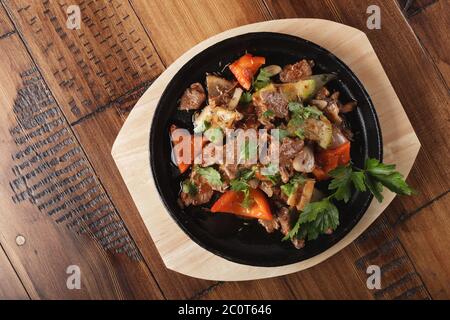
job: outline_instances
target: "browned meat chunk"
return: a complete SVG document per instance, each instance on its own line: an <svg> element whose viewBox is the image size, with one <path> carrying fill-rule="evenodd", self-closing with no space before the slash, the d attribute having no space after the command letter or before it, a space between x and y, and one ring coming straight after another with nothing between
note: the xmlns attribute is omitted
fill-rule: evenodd
<svg viewBox="0 0 450 320"><path fill-rule="evenodd" d="M236 164L221 164L219 168L220 171L224 173L226 178L229 180L235 179L237 177L238 169L238 165Z"/></svg>
<svg viewBox="0 0 450 320"><path fill-rule="evenodd" d="M265 228L268 233L271 233L279 229L279 223L277 219L267 220L258 219L258 222Z"/></svg>
<svg viewBox="0 0 450 320"><path fill-rule="evenodd" d="M295 157L302 149L304 145L304 144L303 140L298 139L294 139L287 137L285 137L282 141L282 142L279 148L280 158L280 164L284 164Z"/></svg>
<svg viewBox="0 0 450 320"><path fill-rule="evenodd" d="M288 101L282 93L277 89L272 90L261 90L260 94L256 95L253 95L253 104L255 105L257 114L259 119L267 119L266 111L270 111L274 117L283 118L287 117L288 113Z"/></svg>
<svg viewBox="0 0 450 320"><path fill-rule="evenodd" d="M278 211L277 215L277 219L281 227L281 231L283 235L287 235L291 230L293 225L294 225L296 218L296 216L292 210L291 212L288 208L284 207ZM301 249L304 245L305 241L302 239L293 238L291 241L297 249Z"/></svg>
<svg viewBox="0 0 450 320"><path fill-rule="evenodd" d="M180 195L180 199L183 205L187 206L191 205L195 206L207 203L211 200L215 190L222 192L221 188L213 188L204 177L198 174L193 170L190 177L189 181L183 183L189 183L190 187L185 190L184 185Z"/></svg>
<svg viewBox="0 0 450 320"><path fill-rule="evenodd" d="M181 99L179 107L180 110L196 110L200 108L206 99L206 95L204 90L201 84L199 83L194 83L187 89L186 89Z"/></svg>
<svg viewBox="0 0 450 320"><path fill-rule="evenodd" d="M267 194L268 197L272 197L274 192L273 191L274 186L273 186L272 182L268 181L261 181L260 185L259 186L260 189Z"/></svg>
<svg viewBox="0 0 450 320"><path fill-rule="evenodd" d="M302 60L292 65L286 65L283 69L279 76L281 82L287 83L292 82L296 82L302 79L304 79L312 75L312 68L314 65L313 61Z"/></svg>
<svg viewBox="0 0 450 320"><path fill-rule="evenodd" d="M213 75L207 75L206 80L207 87L208 93L208 99L209 105L214 106L227 106L233 96L234 90L237 85L237 81L230 81L220 77Z"/></svg>
<svg viewBox="0 0 450 320"><path fill-rule="evenodd" d="M195 185L197 189L195 192L187 193L186 193L182 191L180 195L180 198L183 204L183 205L187 206L191 205L195 206L207 203L209 202L213 194L213 190L209 184L200 182L196 181L198 182L194 182Z"/></svg>
<svg viewBox="0 0 450 320"><path fill-rule="evenodd" d="M341 113L346 113L350 112L354 110L357 104L356 101L352 101L340 106L339 107Z"/></svg>
<svg viewBox="0 0 450 320"><path fill-rule="evenodd" d="M322 100L330 96L330 93L328 89L324 86L325 87L320 88L316 94L315 99Z"/></svg>

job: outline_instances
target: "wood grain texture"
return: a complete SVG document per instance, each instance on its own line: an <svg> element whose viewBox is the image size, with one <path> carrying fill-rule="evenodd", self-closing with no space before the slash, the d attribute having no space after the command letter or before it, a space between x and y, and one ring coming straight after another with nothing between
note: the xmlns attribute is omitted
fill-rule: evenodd
<svg viewBox="0 0 450 320"><path fill-rule="evenodd" d="M74 126L73 130L90 163L93 174L105 189L111 207L121 215L166 298L229 298L250 297L319 299L328 298L429 298L424 282L434 297L448 299L448 251L440 250L447 247L448 222L445 215L447 203L442 203L448 189L448 144L442 137L448 133L448 89L443 80L448 64L444 50L446 41L445 24L446 16L434 9L437 0L415 0L405 13L425 49L420 47L393 1L364 1L348 0L305 1L301 0L257 1L131 0L131 5L126 1L72 1L83 6L83 31L59 29L65 26L67 5L59 6L62 1L1 1L8 9L40 70L65 115ZM356 26L367 33L415 128L420 125L419 137L426 150L422 149L408 181L421 191L415 199L397 199L384 214L387 219L379 220L354 243L324 263L303 272L273 279L240 283L214 283L188 278L166 269L142 225L135 208L109 156L109 148L117 132L138 98L162 70L184 52L203 39L232 27L271 18L292 17L316 17L334 20ZM105 253L88 234L74 234L61 224L56 225L31 205L2 205L11 202L12 190L8 189L0 204L7 216L8 235L4 231L5 225L0 222L0 242L10 254L13 264L33 298L91 298L162 297L153 283L145 286L149 272L135 272L135 266L120 254ZM64 282L67 276L60 266L53 263L66 264L82 257L82 270L88 269L81 292L68 292ZM379 263L385 272L382 291L369 291L365 286L365 265ZM368 4L379 4L382 10L382 30L369 31L365 28L366 10ZM148 36L150 36L162 59L149 70L134 77L129 72L141 71L129 46L144 49L138 60L152 55L146 63L152 65L157 56ZM0 38L10 38L16 31L0 4ZM19 232L26 235L27 243L20 248L14 243ZM14 119L8 114L7 119L0 117L6 131ZM7 97L15 96L16 87L5 94L0 79L0 91ZM73 74L80 87L75 89L69 85ZM73 42L82 54L68 47L67 39ZM37 27L40 23L49 34L44 35ZM439 68L443 77L438 77L432 62ZM62 55L68 66L58 64ZM5 139L9 139L9 133L2 138L2 154ZM117 88L117 95L110 92L110 86ZM387 221L397 226L394 232ZM123 79L127 79L126 88L122 88ZM7 169L18 163L8 162ZM5 156L12 154L9 145ZM56 70L64 70L63 78ZM430 200L437 199L430 208ZM85 80L86 68L90 72ZM9 170L5 179L11 177Z"/></svg>
<svg viewBox="0 0 450 320"><path fill-rule="evenodd" d="M405 16L409 18L410 17L415 15L421 12L427 8L428 7L438 2L440 0L397 0L401 9ZM447 0L442 0L443 2Z"/></svg>
<svg viewBox="0 0 450 320"><path fill-rule="evenodd" d="M262 1L258 0L240 1L242 0L217 0L213 1L205 0L174 0L156 1L132 0L131 2L142 22L154 41L157 50L162 60L167 67L170 64L183 53L196 44L203 40L220 32L242 25L270 19L270 17Z"/></svg>
<svg viewBox="0 0 450 320"><path fill-rule="evenodd" d="M0 298L3 300L28 300L29 297L27 293L18 276L12 266L2 247L0 247Z"/></svg>
<svg viewBox="0 0 450 320"><path fill-rule="evenodd" d="M5 6L12 16L32 55L69 121L73 122L97 109L107 105L142 82L154 79L161 71L161 64L147 35L134 14L128 1L115 0L109 1L77 0L69 4L78 5L81 11L81 22L80 29L71 30L66 27L68 3L53 1L33 1L19 0L17 1L4 1Z"/></svg>
<svg viewBox="0 0 450 320"><path fill-rule="evenodd" d="M13 25L9 19L6 12L4 8L0 4L0 38L3 38L7 36L12 32L14 32L14 28Z"/></svg>
<svg viewBox="0 0 450 320"><path fill-rule="evenodd" d="M448 213L450 202L450 192L419 212L410 220L398 227L398 232L400 240L404 243L410 256L414 262L416 268L434 299L449 299L450 295L450 273L449 264L450 240L448 235L450 234L450 217Z"/></svg>
<svg viewBox="0 0 450 320"><path fill-rule="evenodd" d="M410 170L420 145L398 100L369 42L363 33L351 27L328 21L316 19L291 20L263 22L232 29L203 41L177 59L152 85L137 103L120 132L114 144L112 154L149 231L153 238L166 266L170 269L199 278L222 280L241 280L265 278L286 274L309 268L328 258L346 246L365 230L387 206L395 195L386 191L383 204L374 201L355 228L342 240L326 251L310 259L287 266L269 268L248 266L231 262L214 255L197 245L184 234L170 217L160 200L151 175L148 155L150 122L162 91L173 76L189 59L206 48L224 39L245 33L263 31L282 32L299 36L325 47L342 59L354 72L365 86L377 110L383 135L384 161L398 163L398 170L406 175ZM346 46L342 46L342 39L345 39ZM318 29L328 31L319 34Z"/></svg>
<svg viewBox="0 0 450 320"><path fill-rule="evenodd" d="M2 215L0 230L0 242L32 299L87 299L162 298L161 292L131 239L97 178L84 153L44 81L29 57L17 33L0 40L0 79L9 79L0 83L0 102L3 107L0 117L2 144L0 178L3 182L0 187ZM78 265L81 271L81 290L69 290L66 283L68 275L66 271L69 265ZM18 235L24 236L25 243L19 247L15 241Z"/></svg>
<svg viewBox="0 0 450 320"><path fill-rule="evenodd" d="M450 90L450 56L447 49L450 48L450 34L447 32L450 25L450 2L445 0L444 0L434 2L416 14L408 18L408 21L426 51L431 57L434 63L445 81L448 90ZM444 29L447 25L447 30Z"/></svg>

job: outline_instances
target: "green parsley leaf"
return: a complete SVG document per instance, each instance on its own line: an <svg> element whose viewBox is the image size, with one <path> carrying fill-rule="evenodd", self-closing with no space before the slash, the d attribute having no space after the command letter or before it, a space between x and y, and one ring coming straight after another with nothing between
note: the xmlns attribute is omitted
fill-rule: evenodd
<svg viewBox="0 0 450 320"><path fill-rule="evenodd" d="M308 118L310 118L310 117L318 119L319 118L323 115L322 111L320 111L317 107L313 106L306 106L308 107L304 107L304 111L307 115Z"/></svg>
<svg viewBox="0 0 450 320"><path fill-rule="evenodd" d="M221 129L219 128L208 128L210 129L206 130L204 134L207 139L213 143L219 142L219 141L223 140L223 133Z"/></svg>
<svg viewBox="0 0 450 320"><path fill-rule="evenodd" d="M253 178L254 175L256 171L256 167L254 167L250 169L244 169L239 171L238 176L238 178L242 180L247 181Z"/></svg>
<svg viewBox="0 0 450 320"><path fill-rule="evenodd" d="M182 192L183 192L190 195L190 196L194 196L197 194L198 190L197 186L191 181L188 179L184 181L183 180L182 187Z"/></svg>
<svg viewBox="0 0 450 320"><path fill-rule="evenodd" d="M275 114L274 111L270 110L265 110L267 111L263 112L262 116L266 118L272 118L274 115Z"/></svg>
<svg viewBox="0 0 450 320"><path fill-rule="evenodd" d="M282 185L281 185L280 189L287 197L291 196L294 191L296 187L292 184L288 184L290 183Z"/></svg>
<svg viewBox="0 0 450 320"><path fill-rule="evenodd" d="M241 146L240 151L239 162L242 160L246 161L255 157L256 158L258 145L254 139L249 139L251 140L245 140L245 141Z"/></svg>
<svg viewBox="0 0 450 320"><path fill-rule="evenodd" d="M193 133L201 133L205 131L210 127L210 123L207 121L202 121L199 125L195 127L193 131L195 132Z"/></svg>
<svg viewBox="0 0 450 320"><path fill-rule="evenodd" d="M303 106L304 105L299 102L289 102L288 105L288 109L293 113L298 113L302 111Z"/></svg>
<svg viewBox="0 0 450 320"><path fill-rule="evenodd" d="M276 175L279 171L279 167L278 165L274 163L271 163L261 169L261 174L265 176Z"/></svg>
<svg viewBox="0 0 450 320"><path fill-rule="evenodd" d="M251 168L253 169L247 169L243 170L238 173L238 178L231 180L230 183L231 190L241 192L245 193L244 194L244 198L241 204L244 208L248 208L250 207L252 203L252 199L250 199L250 187L248 183L249 180L252 179L255 173L256 168Z"/></svg>
<svg viewBox="0 0 450 320"><path fill-rule="evenodd" d="M249 104L252 100L252 94L249 92L243 92L240 99L240 102L244 104Z"/></svg>
<svg viewBox="0 0 450 320"><path fill-rule="evenodd" d="M309 118L318 118L323 114L320 110L313 106L308 106L304 107L301 103L297 102L290 102L288 105L289 111L293 112L293 117L297 117L301 119L305 120Z"/></svg>
<svg viewBox="0 0 450 320"><path fill-rule="evenodd" d="M353 171L352 174L351 179L356 189L361 192L365 192L367 189L365 183L365 176L363 172Z"/></svg>
<svg viewBox="0 0 450 320"><path fill-rule="evenodd" d="M380 187L376 185L376 183L381 184L386 187L391 191L401 195L411 195L415 192L405 181L403 176L399 172L395 171L395 165L388 164L384 164L375 159L368 159L366 162L366 180L368 175L374 184L375 183L375 189L379 191L377 196L381 195Z"/></svg>
<svg viewBox="0 0 450 320"><path fill-rule="evenodd" d="M351 166L341 166L329 172L329 174L333 179L327 188L330 190L335 190L334 198L338 200L343 200L346 204L349 200L351 195L352 188L351 190L352 182L352 175L353 171Z"/></svg>
<svg viewBox="0 0 450 320"><path fill-rule="evenodd" d="M274 185L278 184L278 181L279 183L281 177L279 171L279 166L273 163L270 163L270 164L260 170L261 175L262 175L270 181Z"/></svg>
<svg viewBox="0 0 450 320"><path fill-rule="evenodd" d="M238 179L234 179L230 181L231 190L236 191L246 191L249 187L248 183L246 181Z"/></svg>
<svg viewBox="0 0 450 320"><path fill-rule="evenodd" d="M280 187L282 192L287 196L291 196L294 191L295 193L295 191L299 185L303 185L304 184L306 179L300 174L296 174L290 179L288 183L283 185Z"/></svg>
<svg viewBox="0 0 450 320"><path fill-rule="evenodd" d="M220 173L215 169L212 167L207 167L203 168L199 166L195 166L194 169L196 173L197 173L206 179L211 186L218 187L222 186L223 184Z"/></svg>
<svg viewBox="0 0 450 320"><path fill-rule="evenodd" d="M274 138L279 139L277 140L282 141L284 138L289 136L289 131L285 129L275 129L271 131L271 135L272 134Z"/></svg>
<svg viewBox="0 0 450 320"><path fill-rule="evenodd" d="M367 187L367 188L375 197L380 203L383 201L384 197L382 196L383 186L383 185L374 179L369 175L366 172L365 177L365 183Z"/></svg>
<svg viewBox="0 0 450 320"><path fill-rule="evenodd" d="M291 239L295 237L307 238L309 240L315 240L320 234L324 234L329 230L335 230L339 224L339 212L336 206L331 202L329 198L326 198L320 201L309 203L300 214L298 220L290 232L285 236L284 240ZM299 234L299 230L303 230L301 234Z"/></svg>
<svg viewBox="0 0 450 320"><path fill-rule="evenodd" d="M305 138L305 132L303 128L297 128L295 131L295 135L301 139L304 140Z"/></svg>
<svg viewBox="0 0 450 320"><path fill-rule="evenodd" d="M261 89L270 84L271 80L270 79L272 75L265 70L265 68L261 68L260 71L253 84L254 88L257 90Z"/></svg>

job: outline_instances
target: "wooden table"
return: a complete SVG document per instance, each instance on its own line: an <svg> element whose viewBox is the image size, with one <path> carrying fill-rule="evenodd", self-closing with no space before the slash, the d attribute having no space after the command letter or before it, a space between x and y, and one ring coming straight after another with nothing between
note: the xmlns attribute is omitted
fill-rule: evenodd
<svg viewBox="0 0 450 320"><path fill-rule="evenodd" d="M169 0L47 1L0 0L0 93L1 113L0 192L0 297L27 299L185 299L330 299L429 299L450 298L450 219L448 211L450 205L449 132L449 85L450 81L449 50L450 1L444 0L392 1L329 0L323 1L251 0ZM128 113L142 93L163 70L185 51L203 39L229 28L254 22L289 17L314 17L337 21L366 31L420 139L422 147L408 181L420 193L413 197L396 199L379 219L360 238L338 254L317 266L302 272L277 278L247 282L210 282L191 278L166 270L110 155L111 146ZM382 289L370 291L366 285L368 265L380 265L382 272ZM81 11L81 30L71 30L66 27L68 5L77 3ZM367 6L377 4L381 10L381 30L366 28ZM81 289L67 289L68 267L75 265L81 269Z"/></svg>

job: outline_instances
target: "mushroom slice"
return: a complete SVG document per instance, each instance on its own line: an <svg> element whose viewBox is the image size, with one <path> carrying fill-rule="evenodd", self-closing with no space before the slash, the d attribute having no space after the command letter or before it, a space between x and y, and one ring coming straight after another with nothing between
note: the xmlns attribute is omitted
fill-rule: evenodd
<svg viewBox="0 0 450 320"><path fill-rule="evenodd" d="M308 146L305 146L295 157L293 161L293 167L296 171L305 173L309 173L313 171L315 164L314 154L312 148Z"/></svg>

